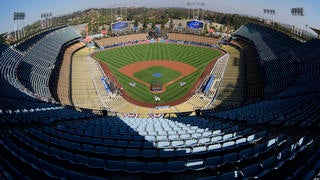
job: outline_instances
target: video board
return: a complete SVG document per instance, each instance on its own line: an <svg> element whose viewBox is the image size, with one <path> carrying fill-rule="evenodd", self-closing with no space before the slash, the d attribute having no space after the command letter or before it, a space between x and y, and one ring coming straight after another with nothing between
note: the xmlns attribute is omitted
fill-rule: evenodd
<svg viewBox="0 0 320 180"><path fill-rule="evenodd" d="M111 25L111 29L114 31L121 31L127 28L129 27L127 26L129 26L127 21L120 21L118 22L112 23Z"/></svg>
<svg viewBox="0 0 320 180"><path fill-rule="evenodd" d="M193 29L202 29L204 27L204 23L201 21L195 20L191 20L193 21L187 21L187 27Z"/></svg>

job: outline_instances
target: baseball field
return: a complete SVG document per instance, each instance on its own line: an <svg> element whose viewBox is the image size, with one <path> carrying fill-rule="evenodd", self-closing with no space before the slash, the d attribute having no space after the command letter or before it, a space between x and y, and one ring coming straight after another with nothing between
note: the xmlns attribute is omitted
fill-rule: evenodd
<svg viewBox="0 0 320 180"><path fill-rule="evenodd" d="M108 70L112 75L116 82L123 90L130 99L139 102L144 103L164 105L169 104L185 97L199 85L201 79L213 66L217 58L223 54L219 50L195 46L177 44L155 43L151 44L144 44L111 49L98 52L92 56L98 60L106 64ZM162 87L160 91L151 91L150 89L154 81Z"/></svg>

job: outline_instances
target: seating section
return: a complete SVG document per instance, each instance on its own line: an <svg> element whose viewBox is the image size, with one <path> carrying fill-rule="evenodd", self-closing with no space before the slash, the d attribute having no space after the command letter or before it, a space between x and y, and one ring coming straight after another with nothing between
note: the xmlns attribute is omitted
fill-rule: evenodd
<svg viewBox="0 0 320 180"><path fill-rule="evenodd" d="M100 72L99 66L94 59L87 57L89 50L86 48L82 48L73 55L71 65L71 90L70 88L71 94L71 100L73 105L77 107L93 109L99 109L104 108L103 102L99 99L104 95L99 96L97 89L98 85L103 86L103 85L100 79L95 79L102 77L101 70ZM98 71L93 70L98 68Z"/></svg>
<svg viewBox="0 0 320 180"><path fill-rule="evenodd" d="M286 89L282 92L273 97L275 98L279 98L295 96L304 95L312 93L317 93L320 88L319 86L320 74L319 68L320 58L320 40L317 39L309 41L302 46L295 49L296 57L298 58L299 62L299 76L295 83Z"/></svg>
<svg viewBox="0 0 320 180"><path fill-rule="evenodd" d="M286 126L300 125L302 127L309 126L313 124L319 117L318 106L319 108L319 93L314 95L310 95L294 97L284 99L280 100L276 100L264 101L232 110L216 113L212 113L212 116L216 118L228 119L231 120L244 121L250 124L262 124L266 123L277 124L282 124Z"/></svg>
<svg viewBox="0 0 320 180"><path fill-rule="evenodd" d="M288 42L284 41L284 36L273 30L250 24L240 28L237 32L238 35L244 36L250 40L253 41L259 53L264 53L265 56L270 58L261 59L264 63L263 67L268 77L266 77L266 92L268 88L279 89L280 86L276 88L274 82L278 82L282 84L281 86L286 88L277 94L273 94L274 92L267 94L267 98L263 101L250 105L241 107L233 110L217 113L209 113L212 117L232 120L245 121L250 124L259 124L264 123L277 124L281 124L285 126L291 126L298 125L302 127L310 126L318 120L320 115L317 109L320 106L319 101L319 82L320 78L319 74L320 50L320 40L312 40L303 44L295 42L288 37ZM276 39L277 45L266 46L270 39ZM268 37L271 35L275 35L267 40L263 39L259 41L258 35L262 37ZM281 52L277 52L280 45L286 46ZM274 74L271 70L274 69L281 74ZM265 45L264 49L260 46L259 42ZM284 81L278 81L279 77L284 79ZM270 78L271 74L275 79ZM293 47L293 44L299 47ZM288 78L289 75L293 81ZM271 84L268 82L272 80Z"/></svg>
<svg viewBox="0 0 320 180"><path fill-rule="evenodd" d="M319 146L320 142L319 123L319 103L320 99L318 86L319 76L319 40L314 40L301 44L292 39L282 51L268 49L261 49L266 57L284 57L284 51L288 50L294 54L294 65L288 67L289 71L297 67L299 75L295 76L293 81L280 87L274 91L268 91L267 98L256 103L223 112L205 111L200 112L200 116L169 118L134 118L111 116L100 116L89 113L90 109L78 109L87 112L79 112L72 106L62 106L42 101L29 94L18 81L17 76L24 86L43 97L51 97L44 91L40 91L36 84L41 83L48 85L51 71L58 62L52 59L58 57L62 46L73 37L74 33L68 26L49 33L36 42L25 54L4 45L0 45L0 72L1 76L0 87L0 179L137 179L164 178L181 179L269 179L276 177L280 179L311 179L319 176ZM75 59L80 66L91 68L87 73L87 77L99 72L93 61L89 59ZM256 33L262 32L274 33L277 40L273 46L281 44L286 38L276 32L252 25ZM73 71L70 76L82 77L80 71ZM216 69L215 75L222 75L222 69ZM30 81L20 79L25 76L30 76ZM29 72L25 67L27 62L30 66ZM289 43L295 43L300 47L294 47ZM84 54L80 49L80 58ZM197 104L196 98L191 103ZM39 47L40 43L47 48ZM277 91L285 86L282 92ZM92 84L96 78L91 78Z"/></svg>
<svg viewBox="0 0 320 180"><path fill-rule="evenodd" d="M80 37L78 33L69 27L65 27L57 30L50 33L45 36L40 40L25 54L20 63L18 68L17 75L20 82L36 96L40 98L50 100L52 97L49 87L49 82L51 74L59 55L60 51L64 44Z"/></svg>
<svg viewBox="0 0 320 180"><path fill-rule="evenodd" d="M296 47L302 46L300 42L278 31L260 25L252 24L246 24L238 29L235 33L236 36L246 39L252 42L255 47L257 51L262 65L265 72L265 78L266 82L265 90L265 94L268 98L283 90L296 80L299 75L299 69L298 60L293 50Z"/></svg>
<svg viewBox="0 0 320 180"><path fill-rule="evenodd" d="M70 46L65 50L62 61L60 69L58 74L55 78L55 82L51 83L51 89L53 85L57 92L57 96L56 97L57 99L61 104L72 105L71 99L71 95L70 91L71 87L71 67L72 69L71 63L73 55L76 51L85 46L84 45L84 44L80 42L76 42L76 43Z"/></svg>
<svg viewBox="0 0 320 180"><path fill-rule="evenodd" d="M31 49L32 49L35 44L47 35L52 32L65 27L66 26L60 26L58 27L54 27L48 30L46 30L38 32L37 33L32 35L23 41L18 44L15 48L20 51L22 52L26 52Z"/></svg>
<svg viewBox="0 0 320 180"><path fill-rule="evenodd" d="M139 42L139 41L143 41L147 40L147 34L130 34L132 35L121 36L111 37L95 40L96 43L98 47L102 48L106 48L118 45L118 44L127 43L125 44L135 43L135 44Z"/></svg>
<svg viewBox="0 0 320 180"><path fill-rule="evenodd" d="M23 56L22 53L14 49L10 48L5 45L1 45L0 48L0 54L1 52L0 61L0 73L1 77L0 82L0 96L3 97L28 98L22 93L20 93L20 91L24 91L24 89L16 78L11 78L16 76L16 72L15 71L16 67Z"/></svg>
<svg viewBox="0 0 320 180"><path fill-rule="evenodd" d="M77 112L63 108L63 107L41 101L40 101L32 96L31 92L27 89L22 86L16 77L18 72L17 73L17 68L19 64L24 57L24 54L15 49L8 47L4 45L1 45L0 68L1 79L0 84L0 123L3 128L7 126L18 125L27 125L35 123L38 124L48 124L57 121L65 120L70 119L77 119L83 117L92 116L87 114Z"/></svg>
<svg viewBox="0 0 320 180"><path fill-rule="evenodd" d="M218 91L211 106L217 110L223 110L240 106L244 103L246 96L247 87L246 86L246 70L244 60L245 60L241 55L240 50L236 49L235 47L230 46L224 48L230 55L229 59L227 62L224 72L221 76L220 82L217 87L216 87Z"/></svg>
<svg viewBox="0 0 320 180"><path fill-rule="evenodd" d="M183 41L196 42L204 44L208 44L212 45L213 44L217 44L218 40L218 39L210 37L198 36L197 36L190 34L184 34L172 33L168 33L168 36L170 40L179 41Z"/></svg>
<svg viewBox="0 0 320 180"><path fill-rule="evenodd" d="M0 154L15 161L8 161L8 158L2 159L0 162L6 166L6 170L10 172L18 171L23 175L31 178L35 176L57 178L65 178L77 176L85 178L93 176L113 179L117 175L139 174L143 177L157 172L161 178L166 173L183 173L187 176L197 171L204 171L198 178L207 175L206 171L214 169L213 173L222 176L229 176L236 170L239 177L260 177L285 166L287 162L293 160L298 154L313 146L313 140L304 136L289 136L282 133L276 134L261 129L247 128L237 124L223 121L211 121L196 117L167 119L163 118L154 119L148 118L139 118L97 117L43 126L37 126L25 128L13 128L2 131L0 141L2 147ZM235 170L228 172L231 168ZM246 164L250 160L250 165Z"/></svg>
<svg viewBox="0 0 320 180"><path fill-rule="evenodd" d="M262 99L264 96L264 80L262 74L264 74L264 70L260 67L260 62L256 59L257 55L257 51L256 53L254 49L250 43L237 39L238 40L233 40L230 44L238 48L244 59L244 61L246 72L246 84L247 89L246 98L246 103L252 103L256 102L256 100Z"/></svg>

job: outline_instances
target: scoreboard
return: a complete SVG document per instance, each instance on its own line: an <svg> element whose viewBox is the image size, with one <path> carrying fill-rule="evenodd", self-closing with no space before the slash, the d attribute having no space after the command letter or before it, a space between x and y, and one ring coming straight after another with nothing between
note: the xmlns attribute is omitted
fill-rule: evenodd
<svg viewBox="0 0 320 180"><path fill-rule="evenodd" d="M196 20L191 20L193 21L187 21L187 27L193 29L203 29L204 27L204 22Z"/></svg>
<svg viewBox="0 0 320 180"><path fill-rule="evenodd" d="M127 29L129 25L127 21L119 21L111 24L111 29L114 31L121 31Z"/></svg>

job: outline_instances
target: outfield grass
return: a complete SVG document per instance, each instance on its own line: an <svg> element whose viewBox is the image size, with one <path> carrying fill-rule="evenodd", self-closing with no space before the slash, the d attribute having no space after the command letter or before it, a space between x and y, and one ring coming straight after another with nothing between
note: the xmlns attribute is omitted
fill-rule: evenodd
<svg viewBox="0 0 320 180"><path fill-rule="evenodd" d="M147 68L138 72L134 73L134 77L135 77L145 82L150 84L153 81L159 81L163 84L165 84L181 76L181 72L168 68L161 66L153 66L149 68ZM154 77L155 73L158 73L162 75L159 77Z"/></svg>
<svg viewBox="0 0 320 180"><path fill-rule="evenodd" d="M149 87L147 87L130 78L118 71L121 68L135 62L153 60L169 60L182 62L193 66L198 69L191 74L168 86L166 91L158 95L161 99L160 103L171 102L181 98L185 96L192 86L200 76L207 65L213 60L220 56L221 54L218 50L194 46L174 44L156 43L145 44L112 49L100 52L95 54L95 58L104 62L107 64L111 71L118 80L124 89L128 94L130 96L138 101L153 103L154 101L154 95L149 91ZM184 86L180 87L179 82L187 82ZM136 86L133 87L128 83L135 82Z"/></svg>

